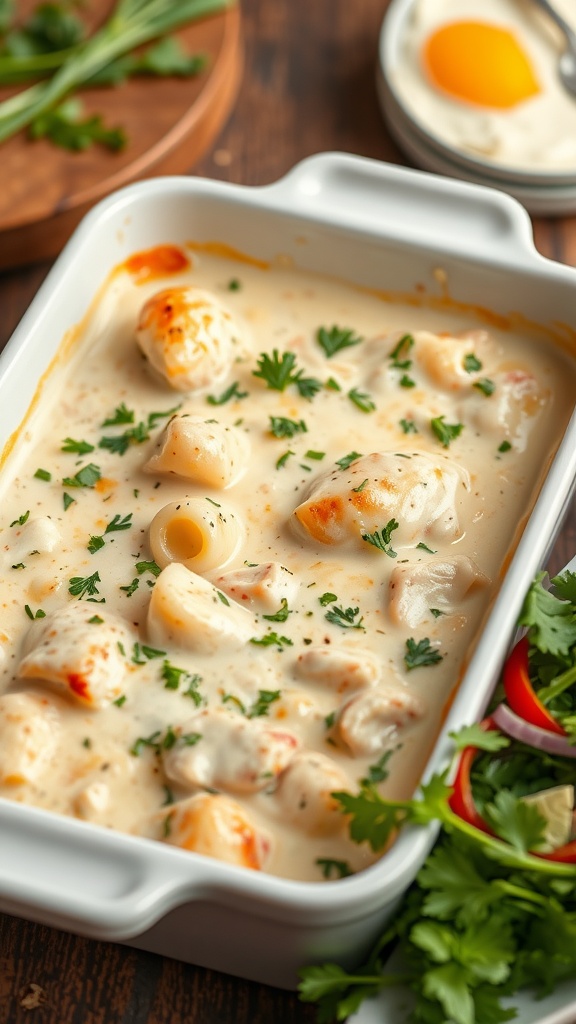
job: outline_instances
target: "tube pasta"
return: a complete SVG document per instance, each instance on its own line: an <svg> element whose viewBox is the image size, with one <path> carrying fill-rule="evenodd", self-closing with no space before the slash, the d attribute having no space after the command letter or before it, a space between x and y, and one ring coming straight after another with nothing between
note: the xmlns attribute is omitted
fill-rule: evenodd
<svg viewBox="0 0 576 1024"><path fill-rule="evenodd" d="M206 498L194 498L187 501L173 502L163 507L152 520L149 529L149 541L153 557L161 569L174 562L181 563L189 569L200 574L225 566L236 553L243 537L243 530L239 520L231 511L220 506Z"/></svg>
<svg viewBox="0 0 576 1024"><path fill-rule="evenodd" d="M151 473L169 473L195 482L221 489L229 486L241 476L247 466L250 455L250 445L246 434L234 426L226 426L215 421L182 413L172 417L161 434L158 449L144 466L145 471Z"/></svg>

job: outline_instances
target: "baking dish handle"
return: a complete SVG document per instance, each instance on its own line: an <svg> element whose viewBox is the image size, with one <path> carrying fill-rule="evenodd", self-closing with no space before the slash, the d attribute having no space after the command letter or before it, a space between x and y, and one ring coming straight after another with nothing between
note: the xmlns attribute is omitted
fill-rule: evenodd
<svg viewBox="0 0 576 1024"><path fill-rule="evenodd" d="M428 247L439 254L461 252L463 236L475 263L484 259L497 264L531 267L547 262L535 249L529 215L519 202L500 191L382 162L341 153L326 153L311 157L298 164L283 178L264 189L273 199L281 199L285 207L328 222L334 219L401 243Z"/></svg>
<svg viewBox="0 0 576 1024"><path fill-rule="evenodd" d="M214 872L209 881L201 858L190 858L175 848L162 848L162 856L157 856L158 843L115 833L84 823L70 821L37 809L0 800L0 911L105 941L121 941L135 937L153 925L172 908L188 900L207 896L214 887Z"/></svg>

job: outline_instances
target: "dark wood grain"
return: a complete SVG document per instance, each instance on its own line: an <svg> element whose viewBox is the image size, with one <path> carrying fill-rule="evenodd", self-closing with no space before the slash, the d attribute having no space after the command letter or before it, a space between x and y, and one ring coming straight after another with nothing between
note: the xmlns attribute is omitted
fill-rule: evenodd
<svg viewBox="0 0 576 1024"><path fill-rule="evenodd" d="M394 162L405 162L385 131L377 102L374 84L378 33L386 2L382 0L242 0L242 15L245 46L245 72L234 113L208 154L190 172L251 185L266 184L285 174L299 159L323 150L341 150ZM117 945L81 939L59 931L0 915L0 1024L312 1024L316 1014L290 994ZM0 275L0 348L6 342L51 265L47 262ZM534 221L536 246L544 255L576 266L576 218ZM552 552L549 565L555 572L576 552L576 515L573 509ZM32 1010L22 1005L33 983L45 992L46 1002Z"/></svg>

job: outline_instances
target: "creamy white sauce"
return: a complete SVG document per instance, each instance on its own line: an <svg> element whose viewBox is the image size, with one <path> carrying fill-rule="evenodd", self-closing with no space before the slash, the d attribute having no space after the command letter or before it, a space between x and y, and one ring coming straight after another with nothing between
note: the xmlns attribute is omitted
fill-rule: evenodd
<svg viewBox="0 0 576 1024"><path fill-rule="evenodd" d="M192 270L139 284L123 270L114 275L84 329L68 367L55 373L2 472L0 693L35 696L0 713L0 795L159 841L182 842L187 828L197 849L228 859L230 851L217 814L206 817L206 794L221 793L240 809L260 851L253 865L280 876L320 880L319 857L342 861L356 872L376 857L352 842L328 795L334 788L353 791L386 751L391 751L381 793L401 799L413 793L527 510L572 409L575 363L547 341L489 328L489 334L467 315L392 304L337 282L281 268L264 269L204 254L194 256ZM142 304L159 290L189 283L208 291L227 307L239 329L227 373L195 394L179 393L151 373L134 339ZM194 579L170 563L156 602L171 618L149 608L156 575L136 564L152 560L148 528L162 507L188 503L217 517L223 509L239 523L239 542L199 575L215 614L198 627L196 597L192 598L193 620L175 623L185 604L176 583ZM109 635L121 657L120 681L91 706L78 702L79 694L49 675L23 678L18 668L46 624L25 613L52 615L73 602L85 606L89 640L110 627L97 619L112 615L126 635L118 649L116 626ZM123 455L98 446L103 436L114 436L172 408L241 431L247 440L245 470L223 489L153 469L167 417L156 419L144 443L131 443ZM261 353L294 352L297 368L324 385L310 401L292 383L281 393L254 376ZM344 501L337 544L319 538L313 507L313 536L293 513L326 492ZM316 337L319 326L350 328L362 341L327 358ZM397 473L386 501L374 506L383 473L365 470L364 457L383 452ZM427 641L441 661L408 671L405 660L407 640ZM74 632L54 637L55 658L77 657L82 646ZM70 594L70 580L97 574L94 602ZM92 462L102 475L93 488L62 484ZM270 417L284 417L307 427L290 437L273 437ZM53 750L34 757L35 737L45 737L42 714L58 734ZM461 429L445 448L430 426L438 418ZM135 414L131 425L103 427L122 403ZM66 437L94 444L94 450L81 455L61 451ZM398 523L380 548L361 539L363 534L382 533L394 518ZM431 501L432 482L451 472L454 485ZM210 405L235 381L244 397ZM410 566L416 567L413 602L403 587ZM129 516L129 528L105 533L106 525ZM264 646L250 642L274 632L283 640ZM364 413L349 397L350 390L372 406ZM390 356L405 332L416 341ZM482 368L464 369L465 356L475 355ZM408 492L403 481L416 472L416 490ZM105 543L91 554L90 537L103 537ZM262 618L285 609L285 622ZM441 468L426 479L426 460ZM357 453L347 469L337 462ZM75 499L64 511L63 493ZM48 517L44 532L34 523Z"/></svg>

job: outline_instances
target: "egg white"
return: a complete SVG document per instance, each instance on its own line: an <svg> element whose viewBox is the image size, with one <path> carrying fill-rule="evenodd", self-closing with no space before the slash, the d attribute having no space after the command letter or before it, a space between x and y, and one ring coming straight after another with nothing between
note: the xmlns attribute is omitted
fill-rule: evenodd
<svg viewBox="0 0 576 1024"><path fill-rule="evenodd" d="M465 154L488 163L520 171L576 173L576 98L565 90L558 76L558 60L563 48L563 37L552 21L529 0L416 0L407 23L397 60L389 75L390 83L413 120L429 133ZM541 91L512 108L500 110L481 106L453 98L434 87L424 70L421 55L426 40L438 28L448 22L467 20L479 21L512 31L531 65ZM555 0L557 8L576 31L576 10L570 0Z"/></svg>

